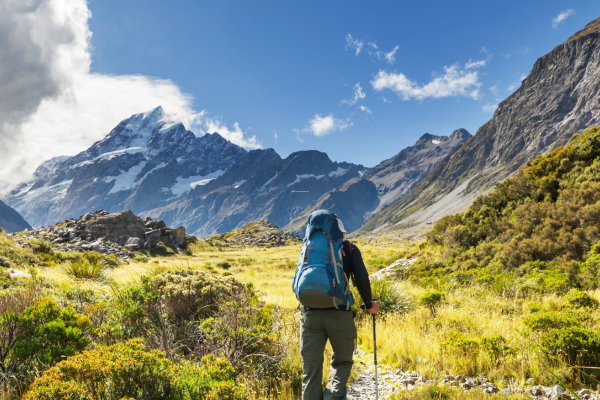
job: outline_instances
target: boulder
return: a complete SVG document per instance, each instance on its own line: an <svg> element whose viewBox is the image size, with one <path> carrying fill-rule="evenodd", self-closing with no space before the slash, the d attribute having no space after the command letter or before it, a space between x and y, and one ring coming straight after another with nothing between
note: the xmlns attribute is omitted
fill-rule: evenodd
<svg viewBox="0 0 600 400"><path fill-rule="evenodd" d="M159 242L162 236L162 234L161 230L154 230L152 231L146 232L145 237L144 249L149 250Z"/></svg>
<svg viewBox="0 0 600 400"><path fill-rule="evenodd" d="M145 234L146 228L143 221L130 210L126 210L120 212L103 215L91 222L86 227L86 231L91 240L95 240L100 238L104 238L122 246L126 244L130 237L136 237L141 240L145 239Z"/></svg>
<svg viewBox="0 0 600 400"><path fill-rule="evenodd" d="M144 241L137 237L130 237L126 243L125 246L128 250L132 251L136 251L141 250L144 245Z"/></svg>
<svg viewBox="0 0 600 400"><path fill-rule="evenodd" d="M10 279L27 278L32 278L32 275L23 271L15 269L9 269L7 272L8 275Z"/></svg>
<svg viewBox="0 0 600 400"><path fill-rule="evenodd" d="M145 223L145 225L146 229L150 230L154 230L159 229L166 228L167 226L165 222L161 220L158 220L154 221L150 221Z"/></svg>
<svg viewBox="0 0 600 400"><path fill-rule="evenodd" d="M185 247L186 241L186 234L185 227L181 226L180 227L173 229L172 229L170 233L174 244L178 247Z"/></svg>

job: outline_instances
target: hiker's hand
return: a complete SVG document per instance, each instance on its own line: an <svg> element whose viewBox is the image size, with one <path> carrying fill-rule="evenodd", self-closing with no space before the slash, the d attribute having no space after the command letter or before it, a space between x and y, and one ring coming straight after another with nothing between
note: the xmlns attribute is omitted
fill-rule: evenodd
<svg viewBox="0 0 600 400"><path fill-rule="evenodd" d="M372 314L376 314L379 310L379 305L378 301L374 300L372 302L372 307L369 309L367 310Z"/></svg>

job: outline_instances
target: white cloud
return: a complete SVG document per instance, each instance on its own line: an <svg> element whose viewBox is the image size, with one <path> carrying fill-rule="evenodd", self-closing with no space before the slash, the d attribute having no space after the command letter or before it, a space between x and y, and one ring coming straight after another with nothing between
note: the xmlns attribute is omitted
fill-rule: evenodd
<svg viewBox="0 0 600 400"><path fill-rule="evenodd" d="M455 96L469 97L475 99L479 99L479 88L481 85L477 71L469 71L460 69L457 65L449 67L444 67L444 74L435 78L426 84L421 85L407 78L404 74L400 73L389 72L381 70L379 72L371 82L374 90L381 91L387 89L391 90L404 100L415 99L422 100L428 98L439 98Z"/></svg>
<svg viewBox="0 0 600 400"><path fill-rule="evenodd" d="M204 112L194 111L192 97L184 93L172 81L139 75L104 75L90 72L92 45L88 21L91 16L86 0L38 0L32 1L0 0L0 111L0 178L14 182L27 178L42 161L58 155L73 155L105 136L122 120L134 114L162 105L166 112L181 120L188 128L205 125ZM259 145L253 138L245 139L239 127L221 133L240 144Z"/></svg>
<svg viewBox="0 0 600 400"><path fill-rule="evenodd" d="M372 114L372 111L367 107L363 105L361 105L360 108L360 110L369 114Z"/></svg>
<svg viewBox="0 0 600 400"><path fill-rule="evenodd" d="M274 140L276 144L278 141L278 135L276 131L274 131Z"/></svg>
<svg viewBox="0 0 600 400"><path fill-rule="evenodd" d="M247 148L258 149L263 147L254 136L248 138L239 126L239 123L234 123L233 129L229 129L220 119L214 118L209 118L202 120L201 125L205 127L206 131L210 133L217 132L226 139L237 145Z"/></svg>
<svg viewBox="0 0 600 400"><path fill-rule="evenodd" d="M388 53L385 53L384 57L388 63L389 64L393 65L395 62L395 57L394 57L396 53L399 48L398 44L397 46L395 46L393 50Z"/></svg>
<svg viewBox="0 0 600 400"><path fill-rule="evenodd" d="M473 61L469 60L465 65L465 69L471 69L484 67L492 58L493 55L484 47L482 47L480 51L481 52L486 54L488 56L483 60L477 61Z"/></svg>
<svg viewBox="0 0 600 400"><path fill-rule="evenodd" d="M555 28L565 20L574 14L574 10L570 9L561 12L552 20L552 24L553 28Z"/></svg>
<svg viewBox="0 0 600 400"><path fill-rule="evenodd" d="M381 98L384 103L390 103L391 105L392 101L389 100L384 96L381 97Z"/></svg>
<svg viewBox="0 0 600 400"><path fill-rule="evenodd" d="M509 59L511 56L511 54L507 53L502 53L502 55L505 59Z"/></svg>
<svg viewBox="0 0 600 400"><path fill-rule="evenodd" d="M519 50L518 51L519 54L523 55L527 55L530 49L526 46L523 47Z"/></svg>
<svg viewBox="0 0 600 400"><path fill-rule="evenodd" d="M495 85L489 88L489 90L495 95L497 95L499 91L498 89L498 85Z"/></svg>
<svg viewBox="0 0 600 400"><path fill-rule="evenodd" d="M356 53L354 54L357 56L359 55L362 49L365 44L364 41L361 41L357 39L356 40L350 35L352 34L347 34L346 39L346 45L345 50L349 49L347 48L355 49Z"/></svg>
<svg viewBox="0 0 600 400"><path fill-rule="evenodd" d="M365 99L366 95L363 91L360 85L360 83L357 83L354 87L354 95L353 99L345 100L342 101L342 103L346 103L350 105L354 105L355 103L361 99Z"/></svg>
<svg viewBox="0 0 600 400"><path fill-rule="evenodd" d="M308 121L308 125L304 128L300 130L298 129L294 129L294 132L296 132L298 139L302 142L300 138L300 133L307 133L312 134L318 137L322 137L335 131L342 131L353 125L348 121L344 121L333 117L333 114L323 117L319 114L316 114L313 118Z"/></svg>
<svg viewBox="0 0 600 400"><path fill-rule="evenodd" d="M498 105L497 103L493 104L487 103L481 108L483 108L483 112L488 113L492 113L497 109Z"/></svg>

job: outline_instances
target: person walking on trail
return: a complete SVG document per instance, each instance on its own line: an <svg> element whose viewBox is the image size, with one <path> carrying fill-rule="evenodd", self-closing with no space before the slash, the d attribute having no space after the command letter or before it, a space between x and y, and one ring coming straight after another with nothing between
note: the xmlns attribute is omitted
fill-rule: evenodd
<svg viewBox="0 0 600 400"><path fill-rule="evenodd" d="M379 303L372 298L369 277L359 249L346 239L347 232L342 223L334 214L326 210L317 210L309 216L304 242L293 284L294 291L301 305L301 334L300 349L303 365L302 400L335 400L347 398L346 385L351 373L357 334L352 307L354 301L349 286L349 276L357 288L367 310L372 314L379 312ZM324 352L328 339L333 349L328 382L324 392L322 386Z"/></svg>

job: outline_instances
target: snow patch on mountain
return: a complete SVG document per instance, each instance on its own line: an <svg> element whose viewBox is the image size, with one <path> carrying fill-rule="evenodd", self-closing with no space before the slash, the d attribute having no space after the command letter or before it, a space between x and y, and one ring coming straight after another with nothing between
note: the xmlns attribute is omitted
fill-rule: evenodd
<svg viewBox="0 0 600 400"><path fill-rule="evenodd" d="M348 170L341 167L337 167L339 168L335 171L330 172L328 175L330 177L332 177L340 175L346 171L346 170Z"/></svg>
<svg viewBox="0 0 600 400"><path fill-rule="evenodd" d="M147 148L139 147L132 147L124 149L105 153L100 155L95 158L96 160L100 159L109 158L122 155L129 154L133 154L142 152L143 153L146 149ZM86 161L90 163L92 162L88 161Z"/></svg>
<svg viewBox="0 0 600 400"><path fill-rule="evenodd" d="M235 182L234 184L234 188L237 188L246 182L246 180L242 180L238 182Z"/></svg>
<svg viewBox="0 0 600 400"><path fill-rule="evenodd" d="M432 140L432 143L435 144L439 144L442 142L438 140Z"/></svg>
<svg viewBox="0 0 600 400"><path fill-rule="evenodd" d="M263 188L267 186L276 178L277 178L278 174L278 172L276 172L274 176L267 181L261 188Z"/></svg>
<svg viewBox="0 0 600 400"><path fill-rule="evenodd" d="M225 171L221 170L218 170L210 174L203 176L191 176L187 178L178 177L176 182L174 186L170 188L171 193L175 194L175 197L179 197L197 186L209 184L208 183L212 180L217 178L222 175Z"/></svg>
<svg viewBox="0 0 600 400"><path fill-rule="evenodd" d="M138 186L142 180L135 181L135 179L146 165L146 161L144 161L126 171L121 170L121 174L117 176L108 176L102 179L107 183L111 182L115 182L113 187L108 194L112 194L131 189Z"/></svg>
<svg viewBox="0 0 600 400"><path fill-rule="evenodd" d="M293 185L301 181L301 180L313 177L317 179L318 180L324 177L325 175L304 174L303 174L299 175L296 175L296 180L293 182L287 185L288 187Z"/></svg>

